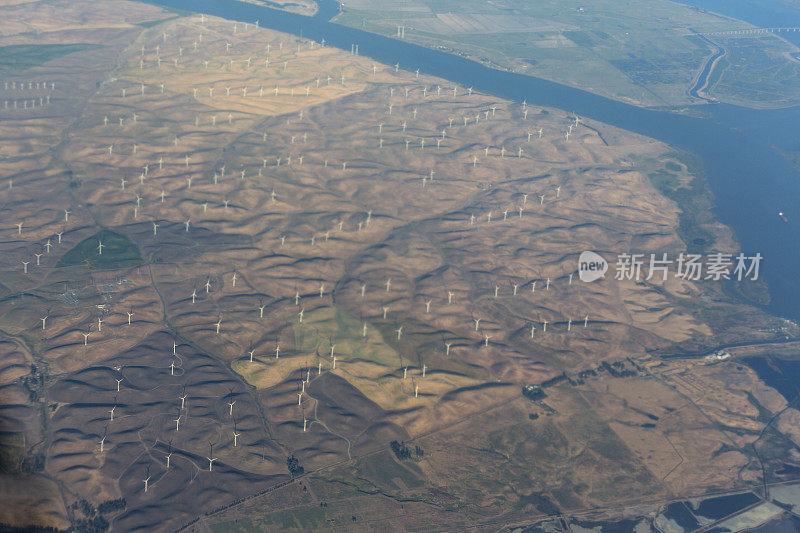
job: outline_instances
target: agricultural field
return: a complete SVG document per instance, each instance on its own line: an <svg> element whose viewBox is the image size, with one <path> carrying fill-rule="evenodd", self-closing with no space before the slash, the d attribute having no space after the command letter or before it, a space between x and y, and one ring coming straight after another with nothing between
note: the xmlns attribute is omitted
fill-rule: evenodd
<svg viewBox="0 0 800 533"><path fill-rule="evenodd" d="M589 4L575 0L530 2L516 0L449 2L418 0L356 0L347 2L336 22L463 55L492 66L547 79L636 105L662 107L679 107L704 101L688 93L716 49L713 44L697 35L751 28L748 24L709 12L662 0L634 0L622 3L606 0ZM755 107L778 107L800 104L797 76L788 76L798 68L796 47L775 36L765 35L749 39L747 45L730 43L733 47L723 83L709 92L717 100ZM759 71L751 83L751 68ZM756 87L759 83L767 87L760 92Z"/></svg>
<svg viewBox="0 0 800 533"><path fill-rule="evenodd" d="M796 50L788 50L786 42L773 35L745 36L734 36L723 35L711 37L725 52L710 72L706 94L717 100L743 106L767 108L796 106L800 101L800 59ZM741 74L747 71L747 77Z"/></svg>

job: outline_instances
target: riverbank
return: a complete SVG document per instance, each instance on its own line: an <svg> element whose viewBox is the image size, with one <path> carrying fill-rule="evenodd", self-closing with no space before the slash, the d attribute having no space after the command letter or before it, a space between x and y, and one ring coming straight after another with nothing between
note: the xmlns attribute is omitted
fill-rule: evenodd
<svg viewBox="0 0 800 533"><path fill-rule="evenodd" d="M319 10L319 5L313 0L298 0L284 1L262 0L238 0L246 3L297 14L310 17L315 16Z"/></svg>
<svg viewBox="0 0 800 533"><path fill-rule="evenodd" d="M763 142L763 137L745 135L729 118L724 125L708 120L630 106L583 91L528 76L492 70L464 58L327 22L339 9L333 2L322 2L319 15L310 18L233 1L185 0L160 0L156 4L200 11L240 20L266 20L274 29L300 35L347 50L359 43L360 54L369 56L377 61L435 75L478 90L516 101L564 109L650 137L697 154L702 158L715 200L715 214L721 222L733 228L744 252L761 252L765 259L765 267L762 272L770 287L772 312L783 316L800 317L796 302L800 296L800 279L782 272L793 272L800 259L800 246L786 246L798 241L800 218L789 218L789 223L781 223L776 214L779 209L789 213L800 213L800 175L788 161ZM786 128L794 125L787 121Z"/></svg>

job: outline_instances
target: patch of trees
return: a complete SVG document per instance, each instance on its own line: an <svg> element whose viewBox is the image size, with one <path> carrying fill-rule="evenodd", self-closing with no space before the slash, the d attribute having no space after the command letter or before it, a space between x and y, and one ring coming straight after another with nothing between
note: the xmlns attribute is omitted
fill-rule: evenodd
<svg viewBox="0 0 800 533"><path fill-rule="evenodd" d="M106 514L123 510L127 507L126 498L120 498L118 499L109 500L100 504L96 510L101 514Z"/></svg>
<svg viewBox="0 0 800 533"><path fill-rule="evenodd" d="M574 386L582 385L587 378L596 376L601 372L606 372L615 377L629 377L637 375L637 371L642 371L633 361L629 361L637 370L632 370L626 366L625 361L616 361L611 363L607 362L603 362L595 369L591 369L585 370L579 373L574 377L569 379L569 383Z"/></svg>
<svg viewBox="0 0 800 533"><path fill-rule="evenodd" d="M409 448L401 442L395 440L390 443L391 448L397 459L402 460L411 459L411 452Z"/></svg>
<svg viewBox="0 0 800 533"><path fill-rule="evenodd" d="M522 394L528 399L533 401L534 400L545 398L545 394L541 387L536 385L526 385L522 387Z"/></svg>
<svg viewBox="0 0 800 533"><path fill-rule="evenodd" d="M101 533L108 530L109 524L104 517L98 514L96 509L86 499L78 499L70 505L71 515L72 529L77 532L84 533Z"/></svg>
<svg viewBox="0 0 800 533"><path fill-rule="evenodd" d="M294 477L301 475L304 471L304 468L299 464L299 460L292 454L291 456L287 457L286 464L287 462L287 468L291 475Z"/></svg>
<svg viewBox="0 0 800 533"><path fill-rule="evenodd" d="M103 502L96 508L92 506L90 502L81 498L71 504L69 508L72 512L72 530L81 533L101 533L107 531L110 525L103 515L124 510L127 505L125 498L114 499Z"/></svg>
<svg viewBox="0 0 800 533"><path fill-rule="evenodd" d="M30 374L22 378L22 383L28 392L30 401L35 402L39 400L41 390L43 390L45 378L44 373L39 371L38 367L34 364L30 364Z"/></svg>
<svg viewBox="0 0 800 533"><path fill-rule="evenodd" d="M26 456L23 460L21 465L21 469L23 473L34 473L41 472L44 468L45 459L44 454L39 453Z"/></svg>
<svg viewBox="0 0 800 533"><path fill-rule="evenodd" d="M83 515L88 517L92 516L96 513L96 509L85 499L79 499L71 504L70 508L75 512L79 512L83 513Z"/></svg>
<svg viewBox="0 0 800 533"><path fill-rule="evenodd" d="M405 444L396 440L390 442L391 449L398 460L406 460L412 458L412 450ZM424 456L424 451L421 447L416 445L413 454L417 460Z"/></svg>
<svg viewBox="0 0 800 533"><path fill-rule="evenodd" d="M102 533L108 530L109 524L102 516L98 515L91 518L78 519L73 521L73 528L76 532L85 533Z"/></svg>
<svg viewBox="0 0 800 533"><path fill-rule="evenodd" d="M587 377L592 377L597 376L597 371L594 369L588 369L590 370L585 370L578 373L576 377L569 379L569 383L574 386L584 384Z"/></svg>
<svg viewBox="0 0 800 533"><path fill-rule="evenodd" d="M624 363L621 361L616 361L610 364L604 361L599 368L602 370L608 371L612 376L617 377L626 377L635 376L636 372L632 370L626 368Z"/></svg>

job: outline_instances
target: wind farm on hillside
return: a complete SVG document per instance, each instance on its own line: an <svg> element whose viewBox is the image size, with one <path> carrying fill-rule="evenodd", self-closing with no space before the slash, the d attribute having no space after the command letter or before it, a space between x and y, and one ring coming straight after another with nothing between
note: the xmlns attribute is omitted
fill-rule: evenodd
<svg viewBox="0 0 800 533"><path fill-rule="evenodd" d="M705 246L736 247L729 229L708 219L689 227L669 194L698 180L682 156L661 143L563 111L500 99L417 72L414 65L384 65L350 52L243 22L197 14L176 16L144 4L81 0L59 8L62 30L55 30L42 3L29 2L29 25L40 32L24 35L1 15L2 45L42 46L43 62L0 78L0 250L0 354L4 415L2 498L13 504L0 514L3 525L161 530L233 530L232 521L246 516L255 529L373 528L379 519L396 528L522 525L559 512L649 503L758 485L781 465L760 463L750 446L766 423L759 409L786 410L786 404L750 370L659 357L659 353L696 353L724 343L772 340L778 332L795 334L794 326L734 301L719 283L666 278L587 283L577 277L578 258L583 251L682 251L686 233L706 236ZM57 46L83 46L60 56Z"/></svg>

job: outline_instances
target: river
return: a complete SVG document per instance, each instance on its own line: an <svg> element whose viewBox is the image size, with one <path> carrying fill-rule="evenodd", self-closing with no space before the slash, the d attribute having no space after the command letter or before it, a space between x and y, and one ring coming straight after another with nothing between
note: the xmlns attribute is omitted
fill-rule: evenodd
<svg viewBox="0 0 800 533"><path fill-rule="evenodd" d="M800 274L795 269L800 261L800 173L774 148L800 149L797 133L800 122L800 108L771 111L751 110L720 104L702 106L709 118L699 118L667 111L640 108L546 80L509 72L495 70L468 59L330 22L338 11L338 4L330 0L322 0L317 16L308 17L232 0L148 0L154 4L246 22L261 21L259 25L326 43L349 51L352 44L358 44L360 54L382 62L440 77L502 98L560 109L651 137L696 154L701 158L715 201L715 216L725 224L733 228L744 252L749 255L759 252L764 258L761 272L769 286L771 301L767 311L800 321ZM758 20L769 26L785 26L776 19L765 19L760 11L767 4L779 5L769 0L743 0L751 9L734 9L738 16L725 11L723 4L738 4L729 0L693 0L689 2L749 21L746 15L757 11ZM780 210L787 215L786 223L777 215Z"/></svg>
<svg viewBox="0 0 800 533"><path fill-rule="evenodd" d="M700 8L733 18L745 21L759 27L800 27L800 10L795 9L774 0L672 0L678 3ZM782 32L780 36L800 47L800 32Z"/></svg>

